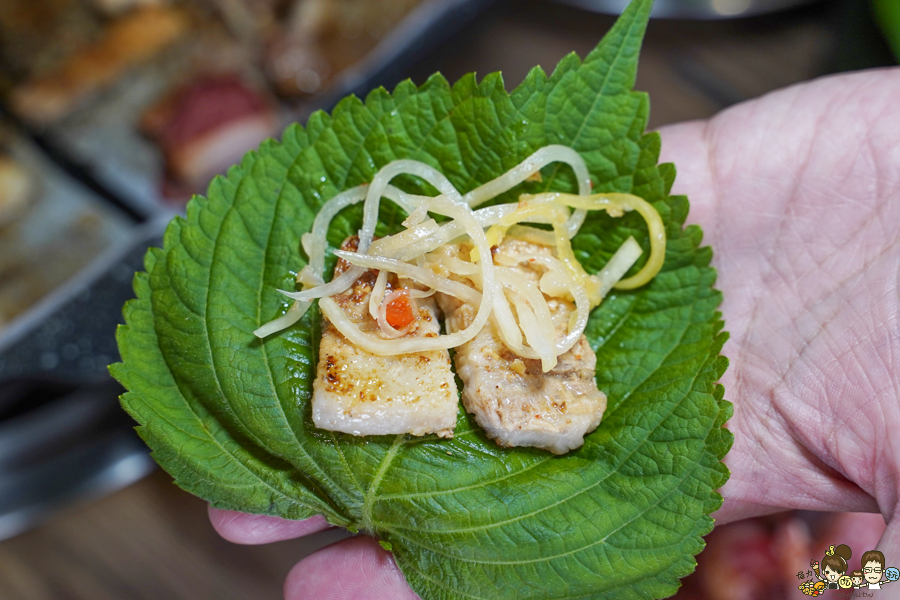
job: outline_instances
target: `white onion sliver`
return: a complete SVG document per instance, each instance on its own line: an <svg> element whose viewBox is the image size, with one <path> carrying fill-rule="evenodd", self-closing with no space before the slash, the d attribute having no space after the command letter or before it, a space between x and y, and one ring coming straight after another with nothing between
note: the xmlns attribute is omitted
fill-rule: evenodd
<svg viewBox="0 0 900 600"><path fill-rule="evenodd" d="M482 227L488 227L500 222L503 218L516 211L518 205L510 203L497 205L480 209L474 212L476 218Z"/></svg>
<svg viewBox="0 0 900 600"><path fill-rule="evenodd" d="M629 237L619 248L600 272L599 275L601 282L601 291L604 297L617 284L628 270L632 267L642 254L643 250L633 237Z"/></svg>
<svg viewBox="0 0 900 600"><path fill-rule="evenodd" d="M325 251L327 247L327 232L333 218L343 209L364 200L366 196L367 186L363 185L342 192L329 199L320 209L314 220L312 230L301 237L301 244L310 260L301 272L300 282L306 285L323 283L323 279ZM293 298L301 301L298 305L296 301L285 315L263 325L253 332L257 337L262 338L288 327L297 322L309 308L309 298ZM338 282L327 290L339 290L331 293L338 293L353 283L355 279L341 289L345 281ZM282 293L290 296L292 293L277 290Z"/></svg>
<svg viewBox="0 0 900 600"><path fill-rule="evenodd" d="M466 302L479 303L482 295L471 287L465 285L437 275L429 269L410 264L390 258L361 255L356 253L343 251L335 251L336 255L353 264L367 268L393 272L428 286L444 293L457 297Z"/></svg>
<svg viewBox="0 0 900 600"><path fill-rule="evenodd" d="M571 148L560 145L548 145L538 150L509 171L469 192L462 199L470 206L476 206L509 190L523 182L530 176L545 166L554 162L562 162L572 167L578 182L579 194L585 195L590 193L591 187L590 176L583 158Z"/></svg>
<svg viewBox="0 0 900 600"><path fill-rule="evenodd" d="M313 274L311 268L310 270L308 265L303 268L298 276L297 281L307 288L324 284L324 279Z"/></svg>
<svg viewBox="0 0 900 600"><path fill-rule="evenodd" d="M536 354L534 356L522 354L526 351L523 345L523 339L521 331L514 317L507 298L503 291L499 290L494 299L493 312L493 317L497 326L497 331L500 336L501 340L509 349L518 354L527 358L537 358Z"/></svg>
<svg viewBox="0 0 900 600"><path fill-rule="evenodd" d="M433 259L432 264L440 265L445 268L451 273L456 275L463 276L473 275L478 272L478 268L476 264L461 260L453 256L433 255L428 256Z"/></svg>
<svg viewBox="0 0 900 600"><path fill-rule="evenodd" d="M411 174L419 177L434 186L439 192L455 201L461 198L460 194L444 175L429 165L415 160L402 159L393 161L380 169L369 186L366 197L362 227L359 232L359 243L358 250L361 254L367 252L374 236L380 200L385 193L391 180L402 174ZM400 193L396 196L402 197Z"/></svg>
<svg viewBox="0 0 900 600"><path fill-rule="evenodd" d="M258 338L264 338L272 334L287 328L294 324L302 318L311 306L311 301L302 302L298 301L293 304L285 314L261 326L253 332Z"/></svg>
<svg viewBox="0 0 900 600"><path fill-rule="evenodd" d="M403 252L405 248L422 240L428 239L441 229L433 219L429 219L396 234L373 241L373 242L367 254L396 257L398 253Z"/></svg>
<svg viewBox="0 0 900 600"><path fill-rule="evenodd" d="M547 271L540 277L539 284L540 291L548 296L558 298L573 299L571 295L569 283L562 274L552 271Z"/></svg>
<svg viewBox="0 0 900 600"><path fill-rule="evenodd" d="M516 308L520 326L529 344L541 359L543 372L548 372L557 365L557 357L552 339L552 330L548 332L545 325L541 323L532 310L531 306L523 302L514 300L513 303Z"/></svg>
<svg viewBox="0 0 900 600"><path fill-rule="evenodd" d="M306 232L301 237L301 247L305 253L310 257L313 253L314 241L314 237L311 232Z"/></svg>
<svg viewBox="0 0 900 600"><path fill-rule="evenodd" d="M530 281L526 279L519 274L507 268L497 268L497 275L498 281L504 286L514 291L528 303L542 327L549 328L549 338L553 339L553 327L549 308L543 295L539 289Z"/></svg>
<svg viewBox="0 0 900 600"><path fill-rule="evenodd" d="M328 283L306 290L298 292L290 292L283 290L276 290L284 295L295 300L309 300L338 294L350 288L360 276L364 273L365 269L357 267L352 267Z"/></svg>
<svg viewBox="0 0 900 600"><path fill-rule="evenodd" d="M418 240L401 249L389 257L405 261L414 259L431 252L445 245L455 239L465 234L465 228L455 221L442 226L435 232L431 235ZM387 255L384 253L377 253L381 255ZM369 254L375 254L374 251Z"/></svg>
<svg viewBox="0 0 900 600"><path fill-rule="evenodd" d="M379 308L384 298L387 283L388 271L380 271L369 297L369 312L373 319L377 319Z"/></svg>
<svg viewBox="0 0 900 600"><path fill-rule="evenodd" d="M426 196L406 193L390 184L386 186L382 195L396 203L407 212L411 216L419 206L430 198L430 196Z"/></svg>
<svg viewBox="0 0 900 600"><path fill-rule="evenodd" d="M519 317L519 324L530 346L542 361L542 367L545 372L555 366L557 353L554 341L555 335L555 330L547 303L539 289L531 282L510 269L500 267L497 271L498 281L513 292L513 302ZM514 299L518 297L523 299L528 305L527 311L522 303ZM529 328L526 330L526 320L529 320Z"/></svg>
<svg viewBox="0 0 900 600"><path fill-rule="evenodd" d="M311 232L313 236L309 239L312 251L307 253L309 257L309 266L312 274L321 278L324 271L324 258L327 247L327 233L331 222L340 211L347 207L365 200L368 186L363 185L343 192L333 197L322 206L314 221Z"/></svg>
<svg viewBox="0 0 900 600"><path fill-rule="evenodd" d="M407 228L411 228L427 219L427 211L421 206L419 206L408 214L407 218L400 224Z"/></svg>
<svg viewBox="0 0 900 600"><path fill-rule="evenodd" d="M396 160L382 168L382 172L393 165L397 165L402 174L408 174L416 176L427 182L437 189L440 195L446 196L451 200L455 202L459 202L463 199L458 191L444 174L429 165L419 161L406 159ZM421 199L430 200L433 198L422 196L417 197ZM407 197L413 197L413 195L407 194Z"/></svg>

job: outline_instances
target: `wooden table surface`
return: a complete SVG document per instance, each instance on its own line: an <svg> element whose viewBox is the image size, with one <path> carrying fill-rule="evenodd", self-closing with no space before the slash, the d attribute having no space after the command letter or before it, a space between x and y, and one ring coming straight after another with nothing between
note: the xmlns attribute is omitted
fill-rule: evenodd
<svg viewBox="0 0 900 600"><path fill-rule="evenodd" d="M235 546L218 538L207 520L205 503L177 489L166 474L158 470L142 481L104 498L68 507L32 530L0 543L0 600L241 599L280 599L282 582L293 564L311 551L347 535L335 530L303 539L256 547ZM652 22L643 54L637 88L651 93L651 128L674 122L708 117L728 105L825 72L835 39L827 5L771 17L716 23ZM588 53L613 20L535 1L499 3L487 16L463 32L454 44L424 58L410 75L418 82L438 68L452 81L467 72L503 71L508 89L520 81L532 65L540 64L548 71L568 52Z"/></svg>

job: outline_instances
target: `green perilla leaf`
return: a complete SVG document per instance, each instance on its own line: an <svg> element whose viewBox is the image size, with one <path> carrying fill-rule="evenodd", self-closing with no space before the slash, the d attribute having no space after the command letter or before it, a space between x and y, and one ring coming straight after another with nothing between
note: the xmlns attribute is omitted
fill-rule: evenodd
<svg viewBox="0 0 900 600"><path fill-rule="evenodd" d="M718 382L728 361L719 355L724 339L710 251L696 226L684 227L688 199L668 194L676 174L673 165L658 165L659 135L644 133L649 109L647 95L631 91L652 0L635 0L595 50L582 61L573 54L562 60L550 77L536 67L519 87L507 94L500 74L464 77L453 86L437 74L418 88L407 80L393 91L375 90L364 101L346 97L332 112L312 115L306 127L290 126L280 142L269 141L211 184L206 198L196 197L168 227L163 248L150 250L118 334L122 360L110 370L129 392L121 399L159 463L180 486L221 508L299 519L322 513L331 523L375 534L392 552L414 590L424 599L659 599L675 593L680 578L692 571L721 499L716 491L728 478L721 461L732 441L723 425L731 413ZM288 309L288 301L275 290L292 288L304 261L298 246L320 206L338 192L371 180L379 168L397 158L415 158L437 167L463 192L491 179L546 144L570 145L585 158L596 191L634 192L653 204L666 222L668 245L664 269L652 282L636 291L613 293L593 312L586 333L597 355L597 382L610 401L602 422L580 449L560 457L532 448L500 449L461 411L453 440L407 436L357 438L314 428L310 408L318 330L316 310L288 330L260 341L251 332ZM630 214L620 219L591 215L574 241L575 252L588 270L597 271L630 234L649 250L647 230L639 216ZM328 242L334 247L359 227L361 211L347 209L333 223ZM546 167L540 188L575 192L574 178L566 168ZM381 230L396 228L402 214L384 203ZM402 183L413 192L419 185L410 178Z"/></svg>

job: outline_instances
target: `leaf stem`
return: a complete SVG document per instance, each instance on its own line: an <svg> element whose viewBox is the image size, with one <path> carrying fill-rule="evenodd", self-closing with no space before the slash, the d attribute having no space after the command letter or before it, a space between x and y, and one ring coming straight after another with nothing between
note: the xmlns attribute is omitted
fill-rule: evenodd
<svg viewBox="0 0 900 600"><path fill-rule="evenodd" d="M402 447L402 442L404 438L404 434L398 434L386 454L378 470L372 480L364 496L364 501L361 513L362 529L372 532L376 531L374 525L371 514L376 495L377 490L388 468L395 457Z"/></svg>

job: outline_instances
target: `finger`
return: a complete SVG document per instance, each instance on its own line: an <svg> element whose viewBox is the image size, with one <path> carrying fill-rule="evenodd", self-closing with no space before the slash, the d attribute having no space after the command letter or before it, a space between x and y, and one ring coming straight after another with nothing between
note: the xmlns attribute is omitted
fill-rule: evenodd
<svg viewBox="0 0 900 600"><path fill-rule="evenodd" d="M331 527L322 516L316 516L303 520L289 520L267 515L255 515L234 511L217 509L209 506L209 517L213 526L220 535L227 540L235 543L252 545L261 544L301 537Z"/></svg>
<svg viewBox="0 0 900 600"><path fill-rule="evenodd" d="M887 562L884 568L900 566L900 535L900 520L896 519L890 521L877 545L871 548L864 548L860 553L861 557L863 552L870 550L877 550L883 553ZM900 582L896 585L900 588Z"/></svg>
<svg viewBox="0 0 900 600"><path fill-rule="evenodd" d="M319 600L420 600L409 587L389 552L382 549L374 539L362 535L329 546L309 556L297 564L288 575L284 590L285 600L306 600L312 598Z"/></svg>

